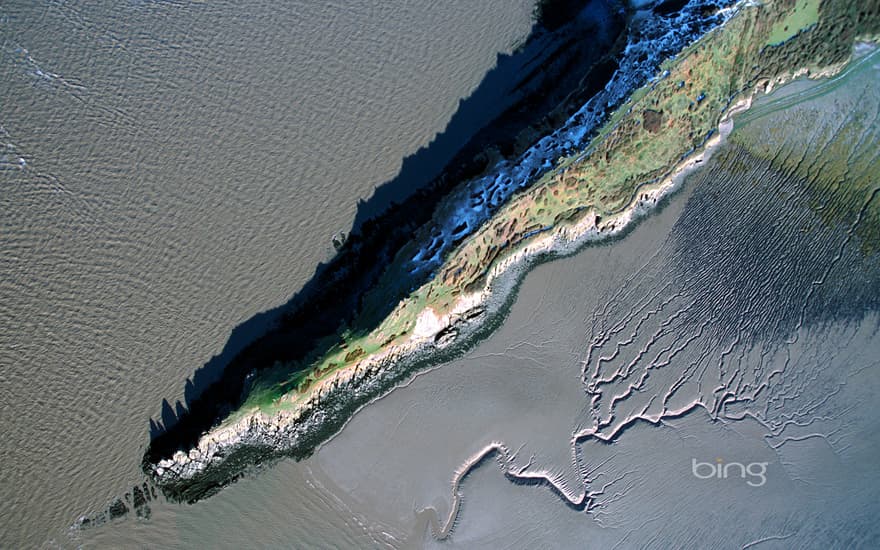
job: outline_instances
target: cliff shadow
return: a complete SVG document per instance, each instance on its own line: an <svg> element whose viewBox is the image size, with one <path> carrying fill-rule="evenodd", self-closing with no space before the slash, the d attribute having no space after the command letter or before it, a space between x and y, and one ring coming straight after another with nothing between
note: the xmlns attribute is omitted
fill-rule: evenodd
<svg viewBox="0 0 880 550"><path fill-rule="evenodd" d="M330 261L317 265L312 277L287 303L253 316L232 331L222 351L199 368L185 382L183 403L163 400L160 418L149 420L151 442L144 457L145 465L195 445L199 436L241 404L248 377L278 363L293 363L316 351L316 346L338 341L342 330L366 331L373 327L358 326L356 319L363 298L401 248L411 241L416 230L430 220L438 203L459 183L478 176L489 167L490 158L518 156L532 142L529 138L550 130L571 115L586 99L603 87L617 66L613 60L622 46L620 38L625 35L627 14L621 2L614 0L543 0L536 10L536 19L527 40L511 54L498 54L496 63L469 97L462 100L443 133L404 160L398 176L378 187L370 199L359 202L351 233ZM417 287L430 275L420 274L400 282L403 287ZM396 304L389 302L377 315L389 314Z"/></svg>

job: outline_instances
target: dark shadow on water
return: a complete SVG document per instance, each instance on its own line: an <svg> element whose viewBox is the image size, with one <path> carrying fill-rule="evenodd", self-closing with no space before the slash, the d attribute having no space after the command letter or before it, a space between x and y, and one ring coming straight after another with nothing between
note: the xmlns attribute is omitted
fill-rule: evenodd
<svg viewBox="0 0 880 550"><path fill-rule="evenodd" d="M624 43L627 14L617 0L544 0L528 40L512 54L498 54L497 63L469 98L463 100L445 130L428 145L404 160L399 175L377 189L370 199L359 203L352 233L332 260L318 265L308 283L285 304L252 317L234 329L220 354L210 359L185 382L184 403L163 401L160 420L150 419L151 442L145 456L145 465L195 445L199 436L241 404L248 375L268 368L277 362L299 361L330 337L337 339L342 330L367 331L373 327L356 325L361 301L399 250L412 239L416 230L429 221L438 203L459 183L481 174L489 167L490 155L517 156L539 136L558 126L606 83L616 67L614 59ZM401 283L403 287L415 287L423 282L428 274ZM389 314L395 304L390 301L377 315Z"/></svg>
<svg viewBox="0 0 880 550"><path fill-rule="evenodd" d="M567 118L568 110L564 108L543 124L541 118L551 115L551 111L565 100L565 96L577 90L577 83L585 74L575 71L566 75L567 71L587 67L596 62L623 27L623 18L613 1L549 0L545 9L535 9L540 22L534 25L526 42L513 54L497 54L495 67L486 74L477 89L468 98L460 100L458 108L442 133L436 135L430 144L404 159L398 176L377 188L370 200L359 202L352 230L358 232L365 221L383 214L392 204L401 202L442 174L444 168L453 172L445 175L448 180L457 168L449 164L453 159L460 165L470 163L489 146L495 146L506 156L512 155L516 149L514 142L519 132L531 126L549 128ZM581 19L567 29L563 29L565 23L576 19L575 15L591 5L600 5L607 18L603 22ZM575 37L576 30L594 30L590 27L597 27L593 41ZM551 74L560 78L559 87L547 86L546 77ZM570 106L579 106L584 102L571 99ZM598 75L597 82L606 83L605 75Z"/></svg>

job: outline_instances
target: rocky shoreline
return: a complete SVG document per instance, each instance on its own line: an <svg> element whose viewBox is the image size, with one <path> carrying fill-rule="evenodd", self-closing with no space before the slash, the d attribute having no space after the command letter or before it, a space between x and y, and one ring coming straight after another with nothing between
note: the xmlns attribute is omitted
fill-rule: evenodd
<svg viewBox="0 0 880 550"><path fill-rule="evenodd" d="M661 181L643 186L634 202L620 213L596 224L595 212L585 212L579 221L570 226L561 226L500 260L490 270L484 290L459 298L450 312L438 316L430 307L423 310L412 336L405 345L391 347L361 360L352 368L338 371L313 388L308 399L293 409L270 415L258 411L208 433L187 453L181 451L150 466L152 477L166 495L176 500L193 502L212 494L253 466L283 457L304 458L344 426L357 410L384 395L415 372L450 359L472 347L474 343L500 323L522 277L535 263L574 253L585 245L618 237L630 229L633 223L652 210L679 187L689 172L697 168L722 142L733 126L728 115L705 146L679 163ZM748 109L750 97L731 106L730 115Z"/></svg>
<svg viewBox="0 0 880 550"><path fill-rule="evenodd" d="M765 76L746 78L756 68L743 67L744 87L735 89L732 96L714 98L723 109L716 115L691 115L706 95L701 93L680 116L697 120L684 128L702 128L703 136L691 136L698 144L685 153L636 184L624 207L610 213L595 207L577 208L549 226L525 234L515 242L505 241L503 254L494 254L477 279L479 286L469 284L464 292L453 294L451 305L437 308L431 301L416 311L415 326L402 337L372 353L361 351L340 368L320 372L308 384L277 399L277 407L269 412L256 406L238 412L236 416L202 435L188 451L180 450L164 457L145 457L144 470L170 499L191 502L207 497L255 466L283 457L304 458L340 430L357 410L385 394L417 372L462 353L501 322L522 276L533 263L573 252L587 243L617 238L679 186L684 177L714 151L733 126L731 116L750 107L752 97L800 75L827 76L840 70L847 61L846 53L857 36L854 31L840 30L848 21L846 13L833 12L817 27L821 30L790 46L784 43L768 59ZM611 135L625 143L633 137L625 132L639 125L624 105L619 121L612 117L611 129L602 137ZM750 10L750 18L739 25L762 28L783 20L778 12L773 12L776 19L761 21ZM833 37L826 53L813 54L811 41L823 41L828 33ZM859 14L859 23L876 32L876 9L867 19ZM764 36L758 32L758 45L749 45L751 55L764 55ZM604 149L604 159L618 154L613 140ZM565 184L564 172L571 164L560 165L556 170ZM752 10L765 9L746 2L739 4ZM576 162L594 153L591 145ZM706 116L716 121L706 127ZM659 81L670 76L667 69ZM655 89L652 83L645 94Z"/></svg>
<svg viewBox="0 0 880 550"><path fill-rule="evenodd" d="M592 35L593 17L574 17L590 3L584 0L542 1L542 11L555 17L553 26L537 20L530 40L510 56L498 56L499 71L503 72L520 65L527 74L500 86L494 71L487 74L487 90L479 101L498 93L509 94L503 98L491 97L492 102L513 102L502 113L471 137L437 177L400 203L393 189L404 185L410 193L414 184L405 174L423 173L417 165L420 155L431 156L433 145L404 160L401 176L378 189L375 197L360 207L355 227L330 262L317 266L314 277L284 306L256 317L236 329L223 353L202 366L186 384L186 404L177 406L177 415L168 404L160 422L151 422L151 440L144 463L154 462L195 445L199 437L240 406L249 378L271 368L275 363L295 364L338 335L346 325L368 330L372 321L359 319L365 297L375 288L387 265L406 247L429 247L434 243L453 246L464 234L448 235L438 241L425 227L444 216L438 211L454 190L462 191L462 182L478 181L493 173L492 162L512 163L532 146L534 137L558 128L568 119L584 132L604 117L604 112L620 103L631 90L656 70L662 51L648 52L658 58L650 63L641 60L655 37L634 37L626 23L632 12L614 11L625 5L618 1L608 2L607 44ZM676 51L679 42L713 23L718 17L700 14L700 6L718 4L714 1L693 0L681 31L662 37L667 50ZM530 182L535 171L566 144L553 139L539 147L520 168ZM390 293L420 285L430 276L429 270L415 271L401 270L393 274L396 287ZM490 202L500 200L500 191L490 186L479 190ZM373 315L379 318L390 312L383 303ZM468 101L463 102L458 116L468 116ZM678 24L671 18L665 25L652 25L660 30ZM453 136L437 136L437 143ZM584 34L591 35L589 42L579 38ZM381 201L390 200L390 206L382 207ZM465 199L475 191L464 190ZM584 97L594 98L584 106Z"/></svg>

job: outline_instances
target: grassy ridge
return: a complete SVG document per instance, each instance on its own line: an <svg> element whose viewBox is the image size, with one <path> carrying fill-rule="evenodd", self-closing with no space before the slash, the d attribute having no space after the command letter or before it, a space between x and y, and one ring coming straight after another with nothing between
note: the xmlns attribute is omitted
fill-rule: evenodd
<svg viewBox="0 0 880 550"><path fill-rule="evenodd" d="M807 29L818 22L820 0L798 0L793 9L782 19L773 25L767 41L767 45L778 45L791 38L803 30Z"/></svg>
<svg viewBox="0 0 880 550"><path fill-rule="evenodd" d="M242 412L258 408L268 412L294 406L308 398L315 382L388 346L404 343L415 327L418 314L429 306L439 313L448 311L460 295L483 287L487 271L511 252L526 246L542 231L577 222L589 212L601 218L625 209L638 194L639 187L664 177L683 157L699 148L735 97L761 83L800 68L819 68L846 60L856 36L877 35L880 15L875 1L848 2L807 0L779 0L744 8L724 26L711 32L663 66L659 79L635 92L629 101L610 117L586 152L559 160L557 167L524 192L516 196L488 222L452 252L433 280L402 299L391 315L377 322L372 332L345 335L344 342L323 356L308 359L314 368L291 376L280 369L275 377L266 377L251 392ZM379 281L389 288L395 288L394 281ZM389 291L385 299L398 299Z"/></svg>

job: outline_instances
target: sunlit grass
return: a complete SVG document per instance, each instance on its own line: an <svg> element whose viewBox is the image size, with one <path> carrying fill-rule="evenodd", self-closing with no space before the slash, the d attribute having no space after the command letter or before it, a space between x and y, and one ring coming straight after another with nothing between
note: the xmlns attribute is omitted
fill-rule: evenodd
<svg viewBox="0 0 880 550"><path fill-rule="evenodd" d="M822 0L797 0L796 4L786 17L775 24L772 28L766 44L775 45L780 44L796 35L797 33L810 27L818 22L819 14L819 6Z"/></svg>

